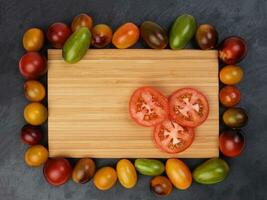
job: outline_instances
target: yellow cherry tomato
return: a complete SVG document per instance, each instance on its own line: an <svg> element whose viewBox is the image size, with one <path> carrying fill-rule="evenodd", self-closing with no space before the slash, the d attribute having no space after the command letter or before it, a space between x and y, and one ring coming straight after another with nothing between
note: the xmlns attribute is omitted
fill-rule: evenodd
<svg viewBox="0 0 267 200"><path fill-rule="evenodd" d="M30 81L26 81L24 85L24 91L26 98L30 101L38 102L39 101L43 100L46 94L46 92L44 86L38 81L32 80L28 80Z"/></svg>
<svg viewBox="0 0 267 200"><path fill-rule="evenodd" d="M40 145L35 145L30 147L29 147L25 153L25 154L24 158L27 165L35 167L39 166L43 164L47 161L48 157L48 152L46 148L44 146Z"/></svg>
<svg viewBox="0 0 267 200"><path fill-rule="evenodd" d="M220 72L220 78L221 82L227 85L234 85L238 83L242 80L243 76L243 69L242 71L241 67L233 65L228 65L224 67L223 67Z"/></svg>
<svg viewBox="0 0 267 200"><path fill-rule="evenodd" d="M25 49L25 50L30 51L38 51L43 47L44 41L44 35L43 31L37 28L31 28L26 31L23 36L23 45Z"/></svg>
<svg viewBox="0 0 267 200"><path fill-rule="evenodd" d="M111 167L102 167L96 172L94 177L93 180L95 186L100 190L107 190L114 186L117 180L117 175L115 170Z"/></svg>
<svg viewBox="0 0 267 200"><path fill-rule="evenodd" d="M24 117L26 122L32 125L36 125L34 126L40 125L46 121L48 115L46 107L44 106L40 103L31 103L27 105L24 110Z"/></svg>
<svg viewBox="0 0 267 200"><path fill-rule="evenodd" d="M137 179L137 175L136 170L134 166L130 161L126 159L121 159L117 164L116 168L119 181L123 187L128 188L132 188L136 185Z"/></svg>
<svg viewBox="0 0 267 200"><path fill-rule="evenodd" d="M178 159L168 159L166 163L166 173L173 185L177 188L183 190L189 188L192 183L192 175L190 170L184 162Z"/></svg>

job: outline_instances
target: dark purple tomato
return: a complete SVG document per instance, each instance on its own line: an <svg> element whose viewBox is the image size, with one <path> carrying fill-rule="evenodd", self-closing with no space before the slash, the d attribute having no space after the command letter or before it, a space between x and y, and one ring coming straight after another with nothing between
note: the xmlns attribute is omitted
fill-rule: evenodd
<svg viewBox="0 0 267 200"><path fill-rule="evenodd" d="M219 142L220 150L225 156L232 157L237 157L243 150L245 146L245 141L244 136L239 132L230 130L228 131L222 132L220 135Z"/></svg>
<svg viewBox="0 0 267 200"><path fill-rule="evenodd" d="M241 108L228 108L223 114L223 120L225 124L226 125L231 128L240 128L246 125L248 120L248 117L245 110Z"/></svg>
<svg viewBox="0 0 267 200"><path fill-rule="evenodd" d="M240 102L240 93L239 89L234 86L227 86L223 87L220 91L219 95L220 101L225 107L230 107L234 106Z"/></svg>
<svg viewBox="0 0 267 200"><path fill-rule="evenodd" d="M20 72L25 79L36 79L43 75L47 72L47 65L45 57L40 54L41 53L35 52L28 52L22 56L19 62L19 68Z"/></svg>
<svg viewBox="0 0 267 200"><path fill-rule="evenodd" d="M195 37L197 43L200 48L204 50L211 49L215 48L216 45L218 40L218 34L214 26L213 26L209 24L203 24L198 27Z"/></svg>
<svg viewBox="0 0 267 200"><path fill-rule="evenodd" d="M247 53L247 45L245 40L240 37L236 36L232 36L225 39L220 46L219 51L219 57L224 63L229 64L235 64L242 60L246 55Z"/></svg>
<svg viewBox="0 0 267 200"><path fill-rule="evenodd" d="M28 125L28 124L24 126L21 130L21 139L23 143L30 145L34 145L39 144L42 138L42 133L36 126Z"/></svg>
<svg viewBox="0 0 267 200"><path fill-rule="evenodd" d="M48 41L51 43L54 48L58 48L58 49L62 48L66 40L67 40L71 33L71 29L64 23L58 22L53 24L48 28L47 35Z"/></svg>
<svg viewBox="0 0 267 200"><path fill-rule="evenodd" d="M92 30L92 45L97 48L103 48L107 46L107 45L111 43L113 33L112 30L108 25L104 24L99 24L95 26L94 26Z"/></svg>
<svg viewBox="0 0 267 200"><path fill-rule="evenodd" d="M68 160L63 158L51 158L53 159L49 159L46 163L43 170L44 176L48 183L49 183L52 185L57 186L61 185L65 183L69 180L70 177L72 172L72 168Z"/></svg>

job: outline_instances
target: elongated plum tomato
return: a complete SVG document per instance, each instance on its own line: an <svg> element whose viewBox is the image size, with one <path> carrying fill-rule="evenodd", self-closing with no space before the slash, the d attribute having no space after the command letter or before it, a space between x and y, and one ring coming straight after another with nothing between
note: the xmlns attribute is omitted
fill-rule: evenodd
<svg viewBox="0 0 267 200"><path fill-rule="evenodd" d="M28 124L24 126L23 127L21 130L21 139L23 142L24 143L30 145L34 145L39 143L42 138L42 133L38 127L34 126Z"/></svg>
<svg viewBox="0 0 267 200"><path fill-rule="evenodd" d="M165 121L155 127L154 132L154 140L157 146L162 150L168 153L178 153L183 151L189 147L192 143L194 139L195 134L193 128L182 127L182 126L173 121L169 120L165 120Z"/></svg>
<svg viewBox="0 0 267 200"><path fill-rule="evenodd" d="M135 24L128 22L119 27L115 32L112 39L112 42L114 46L120 49L123 49L128 48L132 46L138 41L140 33L139 29Z"/></svg>
<svg viewBox="0 0 267 200"><path fill-rule="evenodd" d="M228 65L224 67L220 70L220 72L219 77L220 75L220 81L225 84L228 85L233 85L238 83L242 80L243 76L243 71L241 67L233 65Z"/></svg>
<svg viewBox="0 0 267 200"><path fill-rule="evenodd" d="M95 26L94 26L92 30L92 45L97 48L103 48L107 46L111 42L112 38L112 34L113 34L112 30L108 25L104 24L99 24Z"/></svg>
<svg viewBox="0 0 267 200"><path fill-rule="evenodd" d="M247 52L247 45L244 39L240 37L236 36L232 36L225 39L222 43L219 48L219 57L224 63L229 64L234 64L240 61L246 56Z"/></svg>
<svg viewBox="0 0 267 200"><path fill-rule="evenodd" d="M34 80L29 80L24 83L24 93L26 98L30 101L38 102L39 101L43 100L46 94L45 88L44 88L43 84L38 81Z"/></svg>
<svg viewBox="0 0 267 200"><path fill-rule="evenodd" d="M151 191L153 191L156 195L163 196L167 196L172 192L173 188L172 184L169 179L163 176L156 176L152 178L150 182L150 187Z"/></svg>
<svg viewBox="0 0 267 200"><path fill-rule="evenodd" d="M31 28L26 31L23 36L23 45L26 51L38 51L43 47L44 41L44 35L42 30L38 28Z"/></svg>
<svg viewBox="0 0 267 200"><path fill-rule="evenodd" d="M248 120L248 117L245 110L241 108L228 108L223 114L223 120L225 124L226 125L231 128L240 128L246 125Z"/></svg>
<svg viewBox="0 0 267 200"><path fill-rule="evenodd" d="M192 183L192 175L190 170L187 166L182 160L176 159L172 158L174 159L168 159L166 163L166 173L168 177L174 186L178 189L184 190L190 187Z"/></svg>
<svg viewBox="0 0 267 200"><path fill-rule="evenodd" d="M154 126L161 123L162 122L168 117L169 110L168 109L168 101L166 97L157 90L151 87L142 87L135 90L130 99L129 106L129 111L132 118L137 124L149 127Z"/></svg>
<svg viewBox="0 0 267 200"><path fill-rule="evenodd" d="M72 169L70 164L68 160L63 158L55 158L51 159L48 159L43 169L44 176L47 182L51 184L51 185L58 186L63 184L67 182L69 179L71 175Z"/></svg>
<svg viewBox="0 0 267 200"><path fill-rule="evenodd" d="M239 89L238 89L234 86L227 86L223 87L220 91L219 96L220 97L220 101L223 105L227 107L231 107L234 106L240 102L240 93Z"/></svg>
<svg viewBox="0 0 267 200"><path fill-rule="evenodd" d="M43 75L47 72L47 68L46 61L45 57L40 54L37 52L28 52L22 56L19 62L19 68L20 72L25 79L36 79Z"/></svg>
<svg viewBox="0 0 267 200"><path fill-rule="evenodd" d="M205 50L215 48L215 47L217 43L218 38L218 34L214 26L213 26L209 24L203 24L199 26L196 32L195 38L198 45L201 49Z"/></svg>
<svg viewBox="0 0 267 200"><path fill-rule="evenodd" d="M95 167L95 163L92 159L86 158L81 158L76 164L72 172L72 180L77 183L83 184L89 181L93 176L95 172L96 166Z"/></svg>
<svg viewBox="0 0 267 200"><path fill-rule="evenodd" d="M115 170L111 167L101 167L96 173L93 179L93 182L97 189L102 190L107 190L114 186L117 180L117 174Z"/></svg>
<svg viewBox="0 0 267 200"><path fill-rule="evenodd" d="M123 187L128 188L128 189L132 188L136 185L137 179L137 175L136 170L133 164L129 160L125 159L121 159L117 164L116 168L117 174L119 181Z"/></svg>
<svg viewBox="0 0 267 200"><path fill-rule="evenodd" d="M70 36L71 32L70 28L66 24L61 22L58 22L53 24L48 28L47 35L48 41L51 43L54 48L61 48L63 47L65 42L68 38Z"/></svg>
<svg viewBox="0 0 267 200"><path fill-rule="evenodd" d="M245 146L245 141L244 137L240 132L236 131L229 130L229 131L222 132L220 135L219 143L220 145L220 150L225 156L232 157L236 157L240 155L240 154L243 150Z"/></svg>
<svg viewBox="0 0 267 200"><path fill-rule="evenodd" d="M71 30L74 32L78 30L78 29L82 27L86 27L90 30L92 28L93 24L93 19L91 17L84 13L82 13L78 15L74 17L74 18L71 24Z"/></svg>
<svg viewBox="0 0 267 200"><path fill-rule="evenodd" d="M169 99L170 111L170 115L173 120L177 123L183 126L188 127L196 127L203 123L207 118L209 113L209 107L208 102L205 96L199 91L195 89L191 88L181 88L183 89L179 89L172 94Z"/></svg>

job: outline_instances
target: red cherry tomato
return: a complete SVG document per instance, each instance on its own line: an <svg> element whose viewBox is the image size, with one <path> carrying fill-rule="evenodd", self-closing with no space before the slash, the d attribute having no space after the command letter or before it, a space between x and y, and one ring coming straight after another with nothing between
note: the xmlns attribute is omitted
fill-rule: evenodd
<svg viewBox="0 0 267 200"><path fill-rule="evenodd" d="M154 140L157 146L164 151L168 153L178 153L183 151L189 147L192 143L194 139L195 134L193 128L182 127L182 126L173 121L169 120L165 120L165 121L155 127L154 132Z"/></svg>
<svg viewBox="0 0 267 200"><path fill-rule="evenodd" d="M151 87L143 87L136 89L132 95L129 104L129 111L132 118L137 124L150 127L150 126L154 126L164 121L168 116L168 101L166 97L157 90Z"/></svg>
<svg viewBox="0 0 267 200"><path fill-rule="evenodd" d="M240 61L246 56L247 52L247 46L245 40L240 37L234 36L227 38L221 43L219 50L219 57L224 63L229 64L234 64Z"/></svg>
<svg viewBox="0 0 267 200"><path fill-rule="evenodd" d="M40 54L37 52L28 52L22 56L19 62L19 68L20 72L25 79L36 79L43 75L47 72L47 68L46 61L45 57Z"/></svg>
<svg viewBox="0 0 267 200"><path fill-rule="evenodd" d="M188 127L196 127L203 123L207 118L209 113L209 107L208 102L205 96L199 91L195 89L191 88L181 88L183 89L179 89L172 94L169 99L170 111L170 115L173 120L177 123L183 126Z"/></svg>
<svg viewBox="0 0 267 200"><path fill-rule="evenodd" d="M71 175L72 171L71 165L70 165L69 161L63 158L57 158L53 159L49 159L45 165L43 171L46 181L52 185L57 186L61 185L67 182L69 179Z"/></svg>
<svg viewBox="0 0 267 200"><path fill-rule="evenodd" d="M223 87L220 91L219 98L220 96L220 102L226 107L230 107L234 106L240 102L240 91L234 86L227 86Z"/></svg>
<svg viewBox="0 0 267 200"><path fill-rule="evenodd" d="M225 156L232 157L237 157L243 150L245 146L245 141L244 137L240 132L234 131L225 131L220 134L220 138L219 140L220 146L220 150Z"/></svg>
<svg viewBox="0 0 267 200"><path fill-rule="evenodd" d="M34 145L39 144L39 143L42 138L42 132L35 126L29 125L25 125L21 130L21 139L23 142L24 143L30 145Z"/></svg>
<svg viewBox="0 0 267 200"><path fill-rule="evenodd" d="M48 40L52 45L55 48L62 48L65 42L70 35L71 33L71 29L66 24L59 22L57 23L55 23L50 26L47 32L47 36Z"/></svg>

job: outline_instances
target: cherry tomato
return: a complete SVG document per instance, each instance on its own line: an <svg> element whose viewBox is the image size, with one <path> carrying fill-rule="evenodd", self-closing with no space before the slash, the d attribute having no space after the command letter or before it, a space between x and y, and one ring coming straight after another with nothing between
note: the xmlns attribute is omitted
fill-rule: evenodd
<svg viewBox="0 0 267 200"><path fill-rule="evenodd" d="M30 101L38 102L39 101L43 100L46 94L44 86L38 81L33 80L29 80L25 82L24 87L24 93L26 98Z"/></svg>
<svg viewBox="0 0 267 200"><path fill-rule="evenodd" d="M40 103L31 103L27 105L24 110L24 117L26 122L32 125L33 125L37 126L42 124L47 120L47 116L48 116L46 107L44 106Z"/></svg>
<svg viewBox="0 0 267 200"><path fill-rule="evenodd" d="M208 102L205 96L199 91L195 89L191 88L181 88L183 89L179 89L172 94L169 99L170 111L170 115L173 120L179 124L186 127L196 127L203 123L207 118L209 113L209 107Z"/></svg>
<svg viewBox="0 0 267 200"><path fill-rule="evenodd" d="M209 24L203 24L198 27L195 37L197 42L197 43L200 48L204 50L211 49L215 48L216 45L218 40L218 34L214 26L213 26Z"/></svg>
<svg viewBox="0 0 267 200"><path fill-rule="evenodd" d="M242 80L243 76L243 70L238 66L233 65L229 65L224 67L220 70L220 78L221 82L227 85L233 85L238 83Z"/></svg>
<svg viewBox="0 0 267 200"><path fill-rule="evenodd" d="M247 52L247 46L246 42L243 38L236 36L231 36L233 37L226 38L222 43L220 46L219 51L219 57L224 63L229 64L235 64L240 61L246 56Z"/></svg>
<svg viewBox="0 0 267 200"><path fill-rule="evenodd" d="M95 163L92 159L86 158L81 158L76 164L72 172L72 178L74 182L83 184L89 181L93 176L95 172L96 166L95 167Z"/></svg>
<svg viewBox="0 0 267 200"><path fill-rule="evenodd" d="M113 45L120 49L123 49L128 48L132 46L138 41L140 33L139 29L135 24L131 23L125 23L116 30L113 36L112 41Z"/></svg>
<svg viewBox="0 0 267 200"><path fill-rule="evenodd" d="M220 138L219 140L220 146L220 150L225 156L232 157L237 157L243 150L245 146L245 141L244 137L240 132L234 131L225 131L220 134Z"/></svg>
<svg viewBox="0 0 267 200"><path fill-rule="evenodd" d="M220 101L223 105L227 107L231 107L234 106L240 102L240 93L239 89L238 89L234 86L227 86L223 87L220 91L219 96L220 97Z"/></svg>
<svg viewBox="0 0 267 200"><path fill-rule="evenodd" d="M83 27L88 27L86 28L91 29L93 25L93 21L91 17L84 13L83 13L81 14L80 14L76 16L75 17L72 22L71 26L71 30L74 32L80 28Z"/></svg>
<svg viewBox="0 0 267 200"><path fill-rule="evenodd" d="M52 185L57 186L61 185L67 182L71 176L72 170L71 166L68 160L63 158L54 158L52 159L48 159L48 160L45 165L43 171L46 181Z"/></svg>
<svg viewBox="0 0 267 200"><path fill-rule="evenodd" d="M54 48L61 48L63 47L66 40L67 40L71 33L69 26L64 23L60 22L58 22L53 24L48 28L47 35L48 41L51 43Z"/></svg>
<svg viewBox="0 0 267 200"><path fill-rule="evenodd" d="M28 52L22 56L19 62L19 68L20 72L25 79L36 79L43 75L47 72L47 68L46 61L45 57L44 57L37 52Z"/></svg>
<svg viewBox="0 0 267 200"><path fill-rule="evenodd" d="M194 139L195 133L194 135L194 130L191 128L183 127L176 123L176 122L169 120L165 120L165 121L155 127L154 132L154 140L157 146L164 151L168 153L178 153L183 151L189 147L192 143Z"/></svg>
<svg viewBox="0 0 267 200"><path fill-rule="evenodd" d="M28 125L28 124L24 126L23 127L21 130L21 139L23 143L30 145L35 145L39 143L41 141L42 137L42 133L36 126Z"/></svg>
<svg viewBox="0 0 267 200"><path fill-rule="evenodd" d="M172 158L174 159L168 159L166 163L166 173L168 177L174 186L178 189L184 190L190 187L192 183L192 175L190 170L184 162L178 159Z"/></svg>
<svg viewBox="0 0 267 200"><path fill-rule="evenodd" d="M133 164L129 160L125 159L121 159L117 164L116 169L119 181L123 187L128 188L128 189L132 188L136 185L137 179L137 175L136 170Z"/></svg>
<svg viewBox="0 0 267 200"><path fill-rule="evenodd" d="M28 166L37 167L43 164L47 161L48 157L48 152L46 148L44 146L40 145L34 145L30 147L29 147L25 153L24 160L25 158L25 161Z"/></svg>
<svg viewBox="0 0 267 200"><path fill-rule="evenodd" d="M107 190L114 186L117 180L117 175L115 170L111 167L101 167L96 173L93 179L94 185L95 185L97 189L102 190Z"/></svg>
<svg viewBox="0 0 267 200"><path fill-rule="evenodd" d="M223 120L226 125L231 128L240 128L246 125L248 120L248 117L244 109L240 108L228 108L223 114Z"/></svg>
<svg viewBox="0 0 267 200"><path fill-rule="evenodd" d="M151 191L152 191L156 194L160 196L167 196L172 192L173 188L173 187L169 179L163 176L155 176L150 182L150 187Z"/></svg>
<svg viewBox="0 0 267 200"><path fill-rule="evenodd" d="M157 90L151 87L142 87L135 90L131 97L129 105L129 111L132 118L137 124L150 127L158 124L164 121L168 116L168 101L166 97Z"/></svg>
<svg viewBox="0 0 267 200"><path fill-rule="evenodd" d="M97 48L103 48L107 46L111 42L112 38L112 34L113 34L112 30L108 25L104 24L99 24L95 26L94 26L92 30L92 45Z"/></svg>
<svg viewBox="0 0 267 200"><path fill-rule="evenodd" d="M43 47L44 41L44 36L43 31L37 28L31 28L26 31L23 36L23 45L26 51L38 51Z"/></svg>

